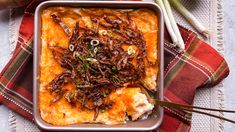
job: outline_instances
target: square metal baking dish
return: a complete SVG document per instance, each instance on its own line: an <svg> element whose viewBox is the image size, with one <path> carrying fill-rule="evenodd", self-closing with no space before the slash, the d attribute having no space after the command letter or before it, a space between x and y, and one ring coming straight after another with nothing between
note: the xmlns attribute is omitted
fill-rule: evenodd
<svg viewBox="0 0 235 132"><path fill-rule="evenodd" d="M123 125L114 125L92 124L77 124L65 126L54 126L43 121L40 115L38 104L38 94L40 83L38 79L37 79L40 75L40 67L41 45L41 25L42 27L41 18L41 12L46 8L52 6L67 6L81 8L103 8L126 9L147 8L154 11L158 17L159 21L158 25L159 30L158 34L158 48L159 70L159 74L157 82L158 86L157 97L159 100L163 100L163 64L164 66L163 57L163 16L161 10L157 4L150 2L144 2L122 1L47 1L40 4L37 8L35 13L34 32L34 117L35 121L40 128L47 130L66 131L64 130L75 131L80 131L78 130L85 131L89 130L102 131L116 131L120 130L127 131L137 131L152 130L160 126L163 116L163 109L160 107L156 108L154 115L158 116L151 116L147 118L149 119L143 120L139 120L134 122L130 121Z"/></svg>

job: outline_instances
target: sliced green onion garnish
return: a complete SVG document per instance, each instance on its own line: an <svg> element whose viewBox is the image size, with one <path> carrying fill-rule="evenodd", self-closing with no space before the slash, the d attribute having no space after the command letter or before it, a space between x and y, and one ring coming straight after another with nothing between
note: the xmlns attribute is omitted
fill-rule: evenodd
<svg viewBox="0 0 235 132"><path fill-rule="evenodd" d="M103 93L103 97L107 97L107 94L105 93Z"/></svg>
<svg viewBox="0 0 235 132"><path fill-rule="evenodd" d="M93 46L98 46L99 44L99 40L91 40L90 44Z"/></svg>
<svg viewBox="0 0 235 132"><path fill-rule="evenodd" d="M98 51L98 48L96 46L93 51L95 55Z"/></svg>
<svg viewBox="0 0 235 132"><path fill-rule="evenodd" d="M76 50L73 54L74 59L80 58L79 57L80 55Z"/></svg>
<svg viewBox="0 0 235 132"><path fill-rule="evenodd" d="M114 35L113 31L111 30L107 30L108 35L111 37L115 36Z"/></svg>
<svg viewBox="0 0 235 132"><path fill-rule="evenodd" d="M116 71L117 70L116 66L112 66L112 71Z"/></svg>
<svg viewBox="0 0 235 132"><path fill-rule="evenodd" d="M69 103L70 101L71 103L72 98L73 100L74 94L72 93L67 93L65 97Z"/></svg>
<svg viewBox="0 0 235 132"><path fill-rule="evenodd" d="M74 94L70 93L69 96L69 97L71 100L74 96Z"/></svg>
<svg viewBox="0 0 235 132"><path fill-rule="evenodd" d="M93 58L88 58L85 60L92 62L97 62L97 60Z"/></svg>
<svg viewBox="0 0 235 132"><path fill-rule="evenodd" d="M94 54L90 51L89 54L92 56L90 57L94 57Z"/></svg>
<svg viewBox="0 0 235 132"><path fill-rule="evenodd" d="M106 111L103 109L102 108L101 113L104 113Z"/></svg>
<svg viewBox="0 0 235 132"><path fill-rule="evenodd" d="M99 33L103 35L107 35L107 30L99 30Z"/></svg>
<svg viewBox="0 0 235 132"><path fill-rule="evenodd" d="M75 82L76 86L80 86L82 84L79 82Z"/></svg>
<svg viewBox="0 0 235 132"><path fill-rule="evenodd" d="M74 45L70 44L69 45L69 49L72 53L74 51L75 47Z"/></svg>
<svg viewBox="0 0 235 132"><path fill-rule="evenodd" d="M131 55L136 53L135 48L134 50L133 46L129 46L127 50L128 55Z"/></svg>

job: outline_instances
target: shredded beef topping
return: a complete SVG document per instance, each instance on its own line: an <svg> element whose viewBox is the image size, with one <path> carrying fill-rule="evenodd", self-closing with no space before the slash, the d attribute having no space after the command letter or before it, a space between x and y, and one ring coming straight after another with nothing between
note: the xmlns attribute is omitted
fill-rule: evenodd
<svg viewBox="0 0 235 132"><path fill-rule="evenodd" d="M145 73L146 47L144 38L140 30L138 30L131 18L127 12L127 21L123 21L118 18L113 18L106 16L100 17L91 17L93 28L81 27L79 26L79 22L76 23L72 33L69 29L61 20L59 17L54 14L50 16L54 21L56 23L63 28L64 32L70 37L69 44L67 49L57 46L49 46L54 56L54 59L64 68L64 72L53 79L50 83L50 91L54 96L52 103L56 102L64 96L68 102L74 105L79 102L84 109L93 110L95 111L94 120L98 117L99 112L112 107L112 103L105 100L108 95L117 88L122 87L127 83L134 84L144 77L145 77ZM62 88L63 86L69 83L73 83L76 87L75 92L68 92ZM122 48L123 44L129 46L128 51L126 51ZM138 52L133 51L132 45L137 48ZM99 30L100 27L104 28L106 30ZM135 66L133 60L137 61Z"/></svg>

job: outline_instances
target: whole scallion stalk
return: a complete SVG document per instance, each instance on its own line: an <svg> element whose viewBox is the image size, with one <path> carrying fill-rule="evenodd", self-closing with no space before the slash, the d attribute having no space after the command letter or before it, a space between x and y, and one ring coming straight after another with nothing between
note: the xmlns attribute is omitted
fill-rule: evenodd
<svg viewBox="0 0 235 132"><path fill-rule="evenodd" d="M163 0L163 2L165 6L167 13L171 23L171 25L176 36L178 40L178 46L177 44L178 48L180 48L182 50L186 49L185 48L185 45L180 32L175 20L172 12L171 7L168 0Z"/></svg>
<svg viewBox="0 0 235 132"><path fill-rule="evenodd" d="M185 17L187 21L193 25L197 31L206 37L209 37L210 33L209 32L198 20L195 16L191 13L181 4L180 0L169 0L171 5Z"/></svg>
<svg viewBox="0 0 235 132"><path fill-rule="evenodd" d="M156 3L160 6L162 10L165 23L166 26L170 36L175 47L178 43L178 41L177 37L174 32L173 28L172 28L170 20L167 13L166 9L162 0L155 0Z"/></svg>

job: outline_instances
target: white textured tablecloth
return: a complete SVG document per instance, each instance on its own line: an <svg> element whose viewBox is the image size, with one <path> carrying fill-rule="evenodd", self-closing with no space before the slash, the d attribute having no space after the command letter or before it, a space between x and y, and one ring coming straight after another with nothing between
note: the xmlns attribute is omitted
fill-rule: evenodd
<svg viewBox="0 0 235 132"><path fill-rule="evenodd" d="M222 4L222 0L182 0L185 6L211 31L211 37L207 41L213 45L222 55L223 53L223 25ZM199 89L196 94L195 99L195 105L206 107L221 108L223 107L223 85L222 83L212 88L207 88ZM223 126L222 122L216 119L201 115L197 114L193 114L193 119L191 132L216 132L223 131ZM11 111L5 112L9 117L9 124L11 131L21 132L26 131L39 131L34 125L15 113ZM2 48L9 48L13 51L15 44L15 40L17 40L18 28L21 19L20 14L23 12L18 9L14 9L10 11L9 30L9 45ZM176 18L178 23L190 29L194 30L179 14L175 13ZM9 59L10 52L4 54L4 57L1 57L1 51L0 54L0 58ZM0 70L5 64L0 63ZM0 34L1 32L1 26L0 28ZM3 37L6 38L8 37Z"/></svg>
<svg viewBox="0 0 235 132"><path fill-rule="evenodd" d="M5 31L8 31L9 11L10 10L0 10L0 41L1 39L0 48L0 70L4 67L7 62L8 58L9 60L10 48L8 44L9 40L8 39L8 32ZM9 126L8 119L9 111L5 106L1 105L0 108L0 130L5 132L9 130Z"/></svg>

